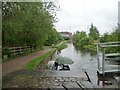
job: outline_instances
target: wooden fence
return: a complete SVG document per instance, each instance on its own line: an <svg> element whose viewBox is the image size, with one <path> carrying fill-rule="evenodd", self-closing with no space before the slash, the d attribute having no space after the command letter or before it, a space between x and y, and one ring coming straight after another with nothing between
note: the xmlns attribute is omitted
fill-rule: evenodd
<svg viewBox="0 0 120 90"><path fill-rule="evenodd" d="M0 58L2 54L2 46L0 46Z"/></svg>
<svg viewBox="0 0 120 90"><path fill-rule="evenodd" d="M9 47L9 48L7 48L7 50L5 51L5 48L2 49L3 52L6 52L6 53L3 53L3 59L7 59L10 56L8 55L9 52L11 54L11 56L16 56L16 55L19 55L23 53L28 53L34 51L34 48L30 46L26 46L26 47ZM7 53L7 54L6 54ZM7 55L7 56L6 56Z"/></svg>
<svg viewBox="0 0 120 90"><path fill-rule="evenodd" d="M29 46L25 47L12 47L8 48L11 49L12 55L18 55L24 52L25 51L29 51L27 52L33 51L33 48Z"/></svg>

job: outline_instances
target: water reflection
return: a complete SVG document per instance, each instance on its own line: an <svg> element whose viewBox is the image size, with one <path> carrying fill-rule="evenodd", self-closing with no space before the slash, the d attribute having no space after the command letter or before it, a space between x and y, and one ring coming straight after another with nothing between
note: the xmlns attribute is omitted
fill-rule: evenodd
<svg viewBox="0 0 120 90"><path fill-rule="evenodd" d="M89 50L82 48L81 48L74 46L74 47L77 53L78 52L79 52L83 54L88 53L90 53L91 56L96 56L96 52L94 51Z"/></svg>
<svg viewBox="0 0 120 90"><path fill-rule="evenodd" d="M96 57L96 55L91 55L90 52L82 51L76 49L73 45L74 44L68 44L68 48L67 48L63 50L62 50L60 55L71 58L74 62L74 64L69 66L71 67L71 71L72 70L80 72L82 69L92 69L90 70L94 69L94 72L96 72L97 67L96 63L97 65L96 60L97 62Z"/></svg>
<svg viewBox="0 0 120 90"><path fill-rule="evenodd" d="M78 75L82 74L82 72L83 74L85 69L88 73L92 81L92 84L96 85L98 83L97 70L97 59L96 55L97 57L96 53L93 53L82 50L79 49L74 47L73 44L68 44L68 47L67 48L62 50L60 54L62 56L70 58L74 61L74 64L70 65L70 71L71 71L77 72ZM74 74L71 72L71 76L72 75ZM105 79L101 79L99 80L103 80Z"/></svg>
<svg viewBox="0 0 120 90"><path fill-rule="evenodd" d="M82 75L82 77L86 77L85 73L84 72L85 69L88 73L91 79L93 84L96 85L97 81L97 72L96 74L97 70L97 59L95 54L93 55L92 56L90 52L88 52L79 50L74 47L73 44L68 44L68 47L67 48L62 50L60 54L62 56L70 58L75 62L71 65L69 65L71 73L70 72L71 75L80 76ZM58 54L57 57L59 56Z"/></svg>

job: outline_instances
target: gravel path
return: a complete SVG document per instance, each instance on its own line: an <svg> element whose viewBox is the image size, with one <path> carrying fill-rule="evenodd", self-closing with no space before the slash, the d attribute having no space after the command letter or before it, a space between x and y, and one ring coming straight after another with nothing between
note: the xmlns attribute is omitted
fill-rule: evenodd
<svg viewBox="0 0 120 90"><path fill-rule="evenodd" d="M26 56L16 58L3 63L2 66L2 76L4 76L11 72L13 72L13 71L22 69L24 65L33 59L37 57L42 55L52 49L48 48L45 48L45 49L38 51L34 53L32 53Z"/></svg>

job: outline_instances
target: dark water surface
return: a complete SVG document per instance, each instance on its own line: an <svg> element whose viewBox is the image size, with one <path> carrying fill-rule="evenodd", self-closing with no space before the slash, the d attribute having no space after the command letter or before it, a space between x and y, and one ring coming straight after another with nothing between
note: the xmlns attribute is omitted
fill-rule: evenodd
<svg viewBox="0 0 120 90"><path fill-rule="evenodd" d="M72 45L74 44L69 43L67 48L62 50L60 54L62 56L70 58L75 62L71 65L69 65L70 67L70 71L68 75L69 76L74 76L72 77L77 76L81 76L86 77L85 73L83 72L86 70L91 80L93 85L96 85L99 87L103 86L101 85L97 85L97 81L98 80L97 73L97 56L96 54L92 55L91 54L90 52L84 52L79 50L75 50L77 49ZM66 74L66 73L59 71L61 72L58 72L54 75L59 75L57 76L61 75L61 76L65 74ZM113 87L112 85L108 87ZM116 87L117 85L118 84L114 85ZM105 87L107 87L106 85Z"/></svg>
<svg viewBox="0 0 120 90"><path fill-rule="evenodd" d="M77 51L73 45L74 44L68 44L68 48L67 48L63 50L62 50L60 55L63 56L71 58L74 62L74 64L70 65L71 71L75 71L80 72L80 70L84 69L89 70L91 70L95 72L96 74L97 64L97 60L96 55L92 56L91 55L89 52L82 52L79 50Z"/></svg>
<svg viewBox="0 0 120 90"><path fill-rule="evenodd" d="M74 62L72 65L68 65L70 66L70 70L76 73L77 72L79 74L85 73L84 72L85 69L88 73L91 79L92 81L93 79L93 83L96 84L97 78L97 59L96 55L93 55L92 57L91 53L87 52L81 52L80 50L76 50L74 46L72 46L74 45L70 43L66 49L62 50L60 55L62 56L71 58Z"/></svg>

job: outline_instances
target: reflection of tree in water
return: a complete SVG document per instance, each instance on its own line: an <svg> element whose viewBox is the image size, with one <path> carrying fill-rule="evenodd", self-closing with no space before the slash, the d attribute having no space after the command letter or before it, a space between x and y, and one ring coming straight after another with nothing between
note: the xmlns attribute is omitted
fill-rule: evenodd
<svg viewBox="0 0 120 90"><path fill-rule="evenodd" d="M74 45L76 51L80 51L83 55L89 52L91 56L96 56L96 52L94 52L94 51L83 48L78 47Z"/></svg>

